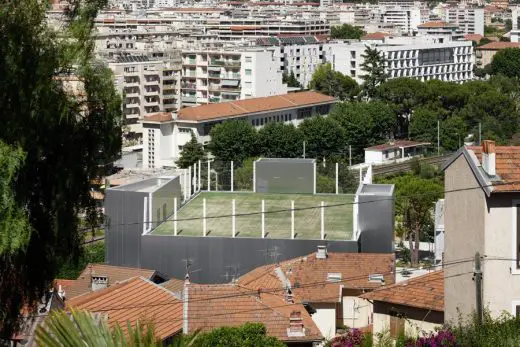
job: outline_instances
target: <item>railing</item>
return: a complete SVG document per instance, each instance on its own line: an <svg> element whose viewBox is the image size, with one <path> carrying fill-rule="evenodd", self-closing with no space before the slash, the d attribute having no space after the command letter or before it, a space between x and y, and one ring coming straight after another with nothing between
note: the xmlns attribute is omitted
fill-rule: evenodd
<svg viewBox="0 0 520 347"><path fill-rule="evenodd" d="M216 74L209 73L211 74L207 75L210 77L208 78L221 78L221 77L220 73Z"/></svg>
<svg viewBox="0 0 520 347"><path fill-rule="evenodd" d="M226 63L222 60L211 60L210 65L219 66L224 66L225 64Z"/></svg>
<svg viewBox="0 0 520 347"><path fill-rule="evenodd" d="M209 101L213 103L218 103L220 102L220 98L215 97L211 97L210 96Z"/></svg>
<svg viewBox="0 0 520 347"><path fill-rule="evenodd" d="M195 96L182 96L181 99L182 102L195 102L197 101L197 97Z"/></svg>
<svg viewBox="0 0 520 347"><path fill-rule="evenodd" d="M181 84L182 89L183 88L190 89L196 89L196 83L185 83Z"/></svg>

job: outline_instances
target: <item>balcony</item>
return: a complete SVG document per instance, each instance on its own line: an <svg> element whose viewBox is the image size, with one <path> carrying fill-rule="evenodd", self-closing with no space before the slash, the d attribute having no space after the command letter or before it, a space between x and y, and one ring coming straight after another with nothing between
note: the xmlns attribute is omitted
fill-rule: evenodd
<svg viewBox="0 0 520 347"><path fill-rule="evenodd" d="M144 106L150 107L151 106L159 106L159 102L158 100L148 101L145 100L144 102Z"/></svg>
<svg viewBox="0 0 520 347"><path fill-rule="evenodd" d="M148 76L155 76L159 75L159 71L155 70L144 70L143 73L143 75Z"/></svg>
<svg viewBox="0 0 520 347"><path fill-rule="evenodd" d="M241 67L241 63L240 60L229 60L225 62L225 67L230 68L239 68Z"/></svg>
<svg viewBox="0 0 520 347"><path fill-rule="evenodd" d="M163 103L163 107L166 109L176 108L177 106L178 105L174 102L170 102L166 103Z"/></svg>
<svg viewBox="0 0 520 347"><path fill-rule="evenodd" d="M186 73L181 77L186 78L195 78L197 76L196 73Z"/></svg>
<svg viewBox="0 0 520 347"><path fill-rule="evenodd" d="M134 108L139 108L140 106L139 104L134 102L135 103L129 103L125 105L125 108L129 109Z"/></svg>
<svg viewBox="0 0 520 347"><path fill-rule="evenodd" d="M219 79L221 78L221 74L219 73L211 73L207 76L210 78Z"/></svg>
<svg viewBox="0 0 520 347"><path fill-rule="evenodd" d="M133 92L129 93L126 93L125 96L127 98L134 98L139 97L139 93Z"/></svg>
<svg viewBox="0 0 520 347"><path fill-rule="evenodd" d="M138 113L128 113L124 115L126 119L138 119L140 116L140 114Z"/></svg>
<svg viewBox="0 0 520 347"><path fill-rule="evenodd" d="M187 59L183 61L183 64L186 65L196 65L196 60L194 59Z"/></svg>
<svg viewBox="0 0 520 347"><path fill-rule="evenodd" d="M210 62L210 66L223 66L225 65L225 61L223 60L211 60Z"/></svg>
<svg viewBox="0 0 520 347"><path fill-rule="evenodd" d="M145 80L144 84L147 85L159 85L159 80L157 79L151 79L149 80Z"/></svg>
<svg viewBox="0 0 520 347"><path fill-rule="evenodd" d="M145 90L144 93L145 96L154 96L159 94L160 90L159 89L156 89L152 90Z"/></svg>
<svg viewBox="0 0 520 347"><path fill-rule="evenodd" d="M170 91L178 89L176 88L178 87L174 84L163 84L163 91Z"/></svg>
<svg viewBox="0 0 520 347"><path fill-rule="evenodd" d="M197 97L195 96L182 96L181 99L182 102L192 103L196 103L197 101Z"/></svg>
<svg viewBox="0 0 520 347"><path fill-rule="evenodd" d="M127 87L139 87L140 85L139 81L138 81L132 80L134 81L124 81L124 86Z"/></svg>
<svg viewBox="0 0 520 347"><path fill-rule="evenodd" d="M186 89L191 89L195 90L197 88L196 83L183 83L182 85L181 83L181 88Z"/></svg>
<svg viewBox="0 0 520 347"><path fill-rule="evenodd" d="M220 98L216 97L210 97L209 100L209 102L214 103L218 103L220 102Z"/></svg>
<svg viewBox="0 0 520 347"><path fill-rule="evenodd" d="M210 85L209 90L211 91L215 91L220 92L218 91L233 92L240 93L241 90L240 87L236 86L224 85Z"/></svg>
<svg viewBox="0 0 520 347"><path fill-rule="evenodd" d="M168 81L177 79L176 78L176 76L174 75L163 75L162 77L163 81Z"/></svg>

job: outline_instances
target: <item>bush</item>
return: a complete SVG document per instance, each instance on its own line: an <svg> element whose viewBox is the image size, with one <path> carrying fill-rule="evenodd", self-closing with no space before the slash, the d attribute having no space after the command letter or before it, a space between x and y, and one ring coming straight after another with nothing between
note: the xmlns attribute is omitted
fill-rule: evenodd
<svg viewBox="0 0 520 347"><path fill-rule="evenodd" d="M346 333L340 336L333 339L330 344L330 347L361 347L366 346L364 342L368 339L366 337L361 330L357 329L348 329Z"/></svg>

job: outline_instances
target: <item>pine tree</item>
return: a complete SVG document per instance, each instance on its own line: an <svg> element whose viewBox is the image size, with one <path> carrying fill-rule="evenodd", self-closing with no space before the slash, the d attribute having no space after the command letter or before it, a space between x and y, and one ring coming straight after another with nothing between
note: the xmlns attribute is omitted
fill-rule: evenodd
<svg viewBox="0 0 520 347"><path fill-rule="evenodd" d="M379 85L387 80L388 76L385 70L386 68L386 61L384 57L382 52L378 51L376 48L372 49L368 46L362 56L365 60L361 66L363 71L365 71L365 75L361 76L364 81L362 88L362 92L364 97L369 98L373 98L376 94L377 88Z"/></svg>
<svg viewBox="0 0 520 347"><path fill-rule="evenodd" d="M178 167L183 168L187 168L194 164L200 160L204 159L205 155L203 147L197 140L193 132L191 134L191 140L187 143L184 146L179 159L176 163Z"/></svg>

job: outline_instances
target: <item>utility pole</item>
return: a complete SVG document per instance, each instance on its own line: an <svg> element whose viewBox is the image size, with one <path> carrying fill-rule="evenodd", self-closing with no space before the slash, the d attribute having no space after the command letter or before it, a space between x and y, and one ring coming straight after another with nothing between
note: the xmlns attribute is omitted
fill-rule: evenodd
<svg viewBox="0 0 520 347"><path fill-rule="evenodd" d="M482 278L481 261L479 252L476 252L475 257L475 264L474 277L476 288L476 308L478 324L481 325L483 320L482 294Z"/></svg>
<svg viewBox="0 0 520 347"><path fill-rule="evenodd" d="M349 167L353 166L352 165L352 158L351 149L351 145L349 145Z"/></svg>
<svg viewBox="0 0 520 347"><path fill-rule="evenodd" d="M439 157L440 153L440 122L438 119L437 124L437 154Z"/></svg>
<svg viewBox="0 0 520 347"><path fill-rule="evenodd" d="M303 157L305 160L306 156L306 143L307 142L303 141Z"/></svg>
<svg viewBox="0 0 520 347"><path fill-rule="evenodd" d="M481 134L481 122L479 122L479 145L483 144L482 143Z"/></svg>

